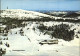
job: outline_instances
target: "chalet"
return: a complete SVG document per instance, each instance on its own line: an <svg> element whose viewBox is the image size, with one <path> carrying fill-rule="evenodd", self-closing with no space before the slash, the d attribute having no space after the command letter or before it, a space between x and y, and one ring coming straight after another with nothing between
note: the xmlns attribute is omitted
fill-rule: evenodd
<svg viewBox="0 0 80 56"><path fill-rule="evenodd" d="M58 44L58 39L54 39L56 40L52 39L50 40L44 40L38 43L42 45L45 44Z"/></svg>

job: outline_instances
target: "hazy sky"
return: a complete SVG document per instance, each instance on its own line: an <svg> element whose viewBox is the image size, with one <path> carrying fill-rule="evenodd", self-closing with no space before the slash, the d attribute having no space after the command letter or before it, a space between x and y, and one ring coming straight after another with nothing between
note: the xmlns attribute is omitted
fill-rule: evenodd
<svg viewBox="0 0 80 56"><path fill-rule="evenodd" d="M1 7L2 9L6 9L8 5L9 10L10 9L19 9L32 10L80 10L80 0L1 0Z"/></svg>

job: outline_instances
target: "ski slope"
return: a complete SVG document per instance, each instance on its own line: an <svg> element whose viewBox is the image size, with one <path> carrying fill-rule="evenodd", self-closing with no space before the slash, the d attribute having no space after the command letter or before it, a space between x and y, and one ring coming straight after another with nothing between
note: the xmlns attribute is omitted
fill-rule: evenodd
<svg viewBox="0 0 80 56"><path fill-rule="evenodd" d="M59 40L59 43L58 44L48 45L49 44L41 45L40 46L39 41L45 39L50 39L50 36L46 34L47 35L45 35L38 30L37 27L38 26L40 25L36 24L36 22L26 22L29 23L27 26L18 28L11 29L9 33L8 32L8 36L5 37L3 36L0 37L3 38L7 38L8 37L8 40L3 40L2 39L3 43L7 43L6 42L10 44L10 47L6 47L4 44L0 46L1 47L6 48L7 51L5 55L2 56L12 55L10 56L17 55L21 55L28 56L32 55L37 56L77 56L75 55L79 56L79 50L80 44L79 46L80 41L79 43L80 35L79 33L78 36L79 34L79 38L76 38L75 36L74 40L70 41L69 42L61 39L57 39ZM44 25L51 26L55 23L56 24L62 24L58 22L45 22ZM72 23L68 23L71 25L73 24L74 25L71 29L74 27L74 28L77 27L77 30L75 30L76 33L74 34L77 34L77 31L80 30L80 25L78 26ZM23 29L24 33L24 34L22 37L19 32L20 32L20 29ZM23 51L12 51L14 50L25 50ZM64 24L69 24L66 22L64 22ZM35 26L35 32L33 29ZM40 23L42 23L41 21ZM17 35L16 33L17 31Z"/></svg>

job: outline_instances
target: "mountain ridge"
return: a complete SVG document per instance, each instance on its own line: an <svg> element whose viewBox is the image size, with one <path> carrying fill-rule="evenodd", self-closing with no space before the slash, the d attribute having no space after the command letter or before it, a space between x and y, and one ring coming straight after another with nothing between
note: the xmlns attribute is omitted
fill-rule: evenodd
<svg viewBox="0 0 80 56"><path fill-rule="evenodd" d="M1 10L1 17L4 17L17 18L21 19L24 18L22 19L27 18L32 18L32 19L36 18L49 17L51 18L55 16L53 16L49 15L38 12L30 11L19 9L8 9L4 10Z"/></svg>

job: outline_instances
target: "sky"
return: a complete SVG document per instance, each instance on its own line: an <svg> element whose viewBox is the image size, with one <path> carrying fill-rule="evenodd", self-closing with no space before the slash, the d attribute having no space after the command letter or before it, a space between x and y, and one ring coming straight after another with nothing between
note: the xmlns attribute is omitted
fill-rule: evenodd
<svg viewBox="0 0 80 56"><path fill-rule="evenodd" d="M7 9L7 5L8 7L8 9L18 9L31 10L68 10L73 11L71 10L75 11L80 10L80 0L1 0L1 9Z"/></svg>

